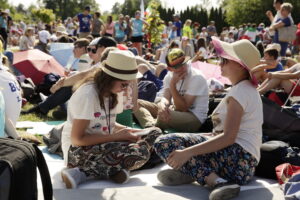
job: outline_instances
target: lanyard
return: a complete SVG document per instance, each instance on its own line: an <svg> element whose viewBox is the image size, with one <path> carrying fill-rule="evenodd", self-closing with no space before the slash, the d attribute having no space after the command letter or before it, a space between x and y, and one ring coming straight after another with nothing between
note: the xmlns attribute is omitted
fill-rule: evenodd
<svg viewBox="0 0 300 200"><path fill-rule="evenodd" d="M183 78L180 86L179 91L180 92L183 86L184 80ZM181 96L184 96L182 92Z"/></svg>
<svg viewBox="0 0 300 200"><path fill-rule="evenodd" d="M110 127L111 129L110 124L110 98L109 96L108 110L108 114L107 116L105 105L104 108L106 122L108 129L110 135L111 133Z"/></svg>

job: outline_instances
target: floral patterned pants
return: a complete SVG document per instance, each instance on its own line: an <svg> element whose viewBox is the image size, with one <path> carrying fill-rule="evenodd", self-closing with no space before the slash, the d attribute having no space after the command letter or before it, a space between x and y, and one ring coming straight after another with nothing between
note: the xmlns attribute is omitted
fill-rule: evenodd
<svg viewBox="0 0 300 200"><path fill-rule="evenodd" d="M254 156L253 156L242 148L241 146L236 143L232 145L216 152L211 153L197 156L193 157L186 163L181 167L180 171L194 178L200 185L205 185L205 179L209 174L213 172L222 178L228 181L236 183L241 185L246 184L250 181L254 174L255 168L258 163ZM191 146L201 143L208 140L200 134L191 134L183 133L185 134L175 133L161 136L156 140L154 144L154 148L160 158L165 162L171 152L178 149L184 149Z"/></svg>
<svg viewBox="0 0 300 200"><path fill-rule="evenodd" d="M149 159L151 154L151 150L154 142L157 137L163 133L157 130L153 130L146 137L136 143L120 142L113 142L90 146L85 146L77 147L71 146L68 152L68 167L71 168L78 167L82 171L89 177L94 177L102 179L106 179L120 171L122 169L130 170L134 170L139 168L143 166Z"/></svg>

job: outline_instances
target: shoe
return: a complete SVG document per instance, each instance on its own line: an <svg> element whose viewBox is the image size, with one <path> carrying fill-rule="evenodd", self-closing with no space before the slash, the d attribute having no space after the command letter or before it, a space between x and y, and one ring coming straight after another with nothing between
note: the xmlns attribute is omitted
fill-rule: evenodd
<svg viewBox="0 0 300 200"><path fill-rule="evenodd" d="M195 181L191 176L184 174L177 170L173 169L165 169L167 170L160 171L157 176L158 179L162 184L172 186L178 185L187 184L191 183Z"/></svg>
<svg viewBox="0 0 300 200"><path fill-rule="evenodd" d="M87 178L84 172L80 171L79 168L66 168L61 171L61 176L64 183L66 184L66 188L68 189L72 189L77 188L77 187L80 183L85 182Z"/></svg>
<svg viewBox="0 0 300 200"><path fill-rule="evenodd" d="M52 115L53 117L54 118L58 120L65 120L67 117L67 112L65 111L59 110L55 110L57 111L53 111Z"/></svg>
<svg viewBox="0 0 300 200"><path fill-rule="evenodd" d="M220 183L216 185L212 191L209 196L209 200L224 200L231 199L238 196L240 191L240 186L237 184L230 183L226 182L227 183Z"/></svg>
<svg viewBox="0 0 300 200"><path fill-rule="evenodd" d="M110 179L114 182L119 184L123 184L127 182L128 182L128 181L130 177L129 171L124 169L121 169L120 171L115 174L111 176L110 175Z"/></svg>
<svg viewBox="0 0 300 200"><path fill-rule="evenodd" d="M49 97L40 92L39 95L42 101L43 102Z"/></svg>
<svg viewBox="0 0 300 200"><path fill-rule="evenodd" d="M40 115L47 115L47 113L42 112L39 106L37 106L39 105L35 106L27 110L25 110L21 111L21 114L27 114L34 113Z"/></svg>

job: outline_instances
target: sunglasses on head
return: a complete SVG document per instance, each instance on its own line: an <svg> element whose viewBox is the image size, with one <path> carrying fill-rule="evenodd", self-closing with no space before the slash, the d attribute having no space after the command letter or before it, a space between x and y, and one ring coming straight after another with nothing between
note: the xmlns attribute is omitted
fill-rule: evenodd
<svg viewBox="0 0 300 200"><path fill-rule="evenodd" d="M88 47L87 50L88 52L92 52L94 55L97 51L98 47L94 48L92 48Z"/></svg>

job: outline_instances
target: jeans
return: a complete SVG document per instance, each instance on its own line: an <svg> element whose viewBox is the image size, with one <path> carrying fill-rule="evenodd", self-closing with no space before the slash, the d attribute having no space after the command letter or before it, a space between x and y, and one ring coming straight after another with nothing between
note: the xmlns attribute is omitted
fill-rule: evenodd
<svg viewBox="0 0 300 200"><path fill-rule="evenodd" d="M39 104L40 110L45 113L48 113L48 111L54 108L59 105L62 105L68 101L72 95L72 86L68 86L70 87L63 87L57 91L53 94L52 94L44 101Z"/></svg>

